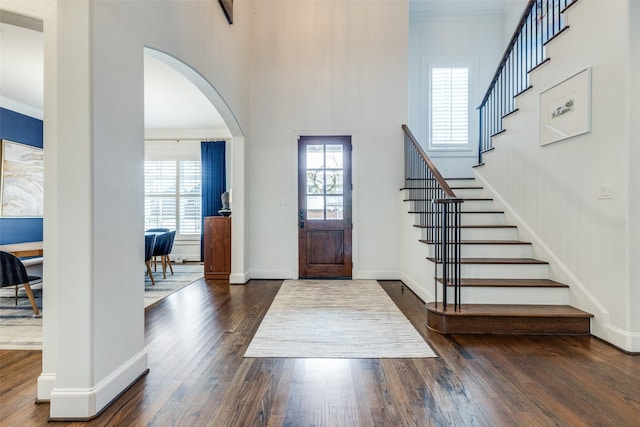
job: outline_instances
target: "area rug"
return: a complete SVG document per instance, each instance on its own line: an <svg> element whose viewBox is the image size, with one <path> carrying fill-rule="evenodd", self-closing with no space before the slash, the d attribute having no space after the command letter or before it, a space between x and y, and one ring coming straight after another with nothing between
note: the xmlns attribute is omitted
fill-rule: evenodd
<svg viewBox="0 0 640 427"><path fill-rule="evenodd" d="M22 349L37 350L42 348L42 292L43 284L35 284L32 288L37 305L41 312L41 316L35 316L23 289L19 289L18 306L15 305L14 288L0 288L0 349L7 350ZM156 283L153 287L149 278L145 276L145 286L144 307L148 307L175 292L203 277L203 264L178 264L173 266L175 275L167 274L167 278L163 279L161 269L153 275Z"/></svg>
<svg viewBox="0 0 640 427"><path fill-rule="evenodd" d="M333 280L329 281L309 280L291 281L287 280L282 285L246 351L243 357L314 358L413 358L436 357L436 355L418 332L377 282L372 280Z"/></svg>

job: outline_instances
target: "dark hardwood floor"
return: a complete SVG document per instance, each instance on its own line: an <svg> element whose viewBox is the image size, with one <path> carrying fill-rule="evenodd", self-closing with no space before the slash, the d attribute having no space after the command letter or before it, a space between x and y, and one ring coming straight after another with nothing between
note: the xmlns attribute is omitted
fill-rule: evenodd
<svg viewBox="0 0 640 427"><path fill-rule="evenodd" d="M438 354L438 359L243 359L242 355L280 286L281 281L252 281L247 285L226 286L202 280L170 296L146 312L146 337L150 371L96 419L87 423L56 423L52 425L90 426L451 426L640 426L640 358L626 354L592 337L441 335L427 330L424 304L407 289L402 294L400 281L385 281L380 283ZM0 426L39 426L47 424L49 404L35 404L36 380L40 372L41 351L0 351Z"/></svg>

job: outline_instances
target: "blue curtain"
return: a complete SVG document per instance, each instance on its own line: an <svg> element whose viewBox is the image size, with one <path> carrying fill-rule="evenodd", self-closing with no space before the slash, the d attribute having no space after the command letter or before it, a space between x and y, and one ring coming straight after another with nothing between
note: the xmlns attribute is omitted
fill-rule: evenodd
<svg viewBox="0 0 640 427"><path fill-rule="evenodd" d="M201 175L202 195L201 206L202 210L201 237L201 262L204 258L204 218L208 216L216 216L222 207L221 196L226 190L225 141L203 141L201 144Z"/></svg>

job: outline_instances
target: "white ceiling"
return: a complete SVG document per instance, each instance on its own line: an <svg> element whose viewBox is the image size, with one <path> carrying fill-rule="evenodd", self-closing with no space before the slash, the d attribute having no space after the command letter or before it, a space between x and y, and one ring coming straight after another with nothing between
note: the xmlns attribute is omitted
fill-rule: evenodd
<svg viewBox="0 0 640 427"><path fill-rule="evenodd" d="M37 31L3 23L0 23L0 97L1 105L17 106L26 109L25 113L38 113L42 116L43 102L43 40L42 33Z"/></svg>
<svg viewBox="0 0 640 427"><path fill-rule="evenodd" d="M201 92L181 74L150 55L145 55L144 61L145 83L145 128L149 129L174 131L188 129L197 129L202 131L213 130L219 134L221 129L227 129L219 113ZM0 22L0 105L27 115L42 118L43 104L43 57L43 33L22 27ZM206 137L219 135L201 135Z"/></svg>

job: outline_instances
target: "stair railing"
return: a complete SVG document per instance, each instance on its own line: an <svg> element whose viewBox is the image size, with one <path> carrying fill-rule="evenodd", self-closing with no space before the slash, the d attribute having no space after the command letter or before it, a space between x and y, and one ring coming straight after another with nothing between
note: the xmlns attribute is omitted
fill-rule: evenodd
<svg viewBox="0 0 640 427"><path fill-rule="evenodd" d="M527 5L501 60L485 95L479 107L479 141L478 162L482 164L483 153L492 149L492 137L503 131L502 118L515 111L515 97L529 88L529 72L546 61L545 44L566 28L562 13L577 0L529 0Z"/></svg>
<svg viewBox="0 0 640 427"><path fill-rule="evenodd" d="M461 206L463 200L457 197L406 125L401 125L404 132L404 170L405 188L409 193L409 197L413 205L413 210L417 218L417 226L426 230L427 238L427 243L434 245L434 258L436 262L436 272L434 279L435 306L438 307L438 292L439 278L442 286L442 304L445 311L448 307L449 286L453 289L453 300L454 310L459 310L461 302L460 282L461 274L460 260L461 220Z"/></svg>

